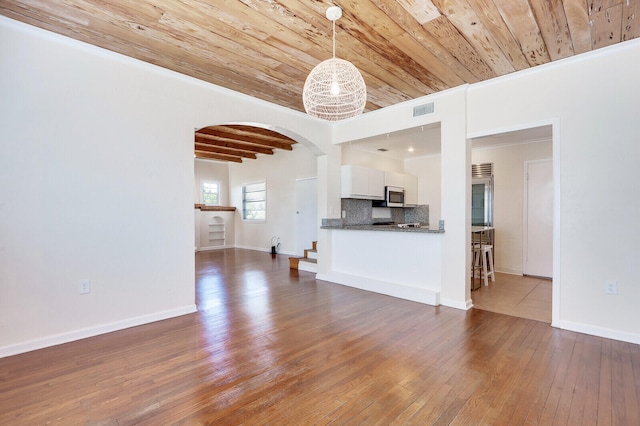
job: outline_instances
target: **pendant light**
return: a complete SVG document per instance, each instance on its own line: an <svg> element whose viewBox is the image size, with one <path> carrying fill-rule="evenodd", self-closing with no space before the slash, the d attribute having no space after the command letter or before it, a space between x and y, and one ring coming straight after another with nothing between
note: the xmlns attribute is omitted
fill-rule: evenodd
<svg viewBox="0 0 640 426"><path fill-rule="evenodd" d="M366 86L362 75L352 63L335 57L335 34L336 20L342 16L342 10L337 5L327 8L326 17L333 22L333 57L318 64L311 72L306 79L303 90L303 102L307 114L322 119L330 121L337 121L357 116L361 114L366 103Z"/></svg>

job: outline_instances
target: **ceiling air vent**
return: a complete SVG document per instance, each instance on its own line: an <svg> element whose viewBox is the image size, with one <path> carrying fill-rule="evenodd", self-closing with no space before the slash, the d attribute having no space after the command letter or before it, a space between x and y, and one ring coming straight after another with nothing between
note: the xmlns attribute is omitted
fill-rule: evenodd
<svg viewBox="0 0 640 426"><path fill-rule="evenodd" d="M434 112L434 104L435 103L431 102L429 103L417 106L416 105L413 109L413 117L416 117L429 114L433 114Z"/></svg>
<svg viewBox="0 0 640 426"><path fill-rule="evenodd" d="M493 176L493 163L483 163L481 164L472 164L472 178L480 178L489 177Z"/></svg>

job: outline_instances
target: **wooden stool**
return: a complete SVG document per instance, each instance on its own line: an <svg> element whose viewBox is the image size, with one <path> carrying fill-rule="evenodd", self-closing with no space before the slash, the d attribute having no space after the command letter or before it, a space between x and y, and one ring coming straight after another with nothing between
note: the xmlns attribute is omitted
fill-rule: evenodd
<svg viewBox="0 0 640 426"><path fill-rule="evenodd" d="M476 244L474 247L474 268L480 268L480 256L482 259L482 277L484 281L485 286L488 286L488 277L491 276L491 281L495 282L494 266L493 257L493 245L482 245Z"/></svg>

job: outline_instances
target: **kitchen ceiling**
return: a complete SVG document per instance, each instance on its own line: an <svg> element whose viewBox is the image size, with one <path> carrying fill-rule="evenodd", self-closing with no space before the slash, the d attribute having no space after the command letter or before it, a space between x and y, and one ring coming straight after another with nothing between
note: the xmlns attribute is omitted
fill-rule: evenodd
<svg viewBox="0 0 640 426"><path fill-rule="evenodd" d="M343 10L343 17L337 21L337 57L350 61L361 71L367 85L368 97L365 113L466 83L474 83L632 39L640 35L640 0L345 0L341 1L253 0L75 0L53 1L31 0L0 0L0 14L45 29L292 109L303 111L302 90L306 77L314 66L331 56L332 24L325 17L326 8L337 3Z"/></svg>
<svg viewBox="0 0 640 426"><path fill-rule="evenodd" d="M440 124L436 123L366 138L349 142L348 144L352 149L359 150L374 154L380 155L394 159L402 160L440 154L441 145Z"/></svg>
<svg viewBox="0 0 640 426"><path fill-rule="evenodd" d="M384 156L394 159L403 160L441 154L441 144L440 123L421 126L349 142L348 145L353 149ZM472 139L472 149L478 149L548 140L552 139L552 127L548 125L480 137Z"/></svg>

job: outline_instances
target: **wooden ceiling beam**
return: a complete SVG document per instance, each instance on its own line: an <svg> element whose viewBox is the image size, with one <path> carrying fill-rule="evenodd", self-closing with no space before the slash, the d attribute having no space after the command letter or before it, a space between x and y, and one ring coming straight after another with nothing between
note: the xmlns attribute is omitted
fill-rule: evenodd
<svg viewBox="0 0 640 426"><path fill-rule="evenodd" d="M228 124L214 127L217 129L224 130L236 133L240 135L244 134L257 135L261 135L270 140L279 141L295 144L297 142L289 137L275 131L263 128L243 125L235 125Z"/></svg>
<svg viewBox="0 0 640 426"><path fill-rule="evenodd" d="M253 159L257 158L255 153L240 149L236 149L220 146L201 143L195 143L195 150L201 152L205 152L221 154L229 155L246 158Z"/></svg>
<svg viewBox="0 0 640 426"><path fill-rule="evenodd" d="M199 151L195 151L195 158L209 159L242 163L242 158L234 156L227 155L221 154L216 154L207 152Z"/></svg>
<svg viewBox="0 0 640 426"><path fill-rule="evenodd" d="M263 154L269 155L273 155L273 149L269 147L248 143L244 143L240 141L232 140L225 138L221 138L216 136L196 134L196 143L207 144L205 145L224 147L232 149L240 150Z"/></svg>
<svg viewBox="0 0 640 426"><path fill-rule="evenodd" d="M207 134L198 131L195 135L204 137L209 136L216 138L232 141L238 143L244 143L249 145L251 144L259 146L264 146L292 151L292 143L274 141L263 137L252 136L248 134L244 135L238 134L234 132L221 131L217 131L215 135Z"/></svg>
<svg viewBox="0 0 640 426"><path fill-rule="evenodd" d="M202 157L211 158L227 161L235 161L244 158L256 159L258 154L273 155L275 149L292 150L292 146L297 141L271 130L253 126L239 125L221 125L206 127L196 131L194 145L195 152ZM209 157L213 154L217 157ZM236 158L236 160L229 159Z"/></svg>

